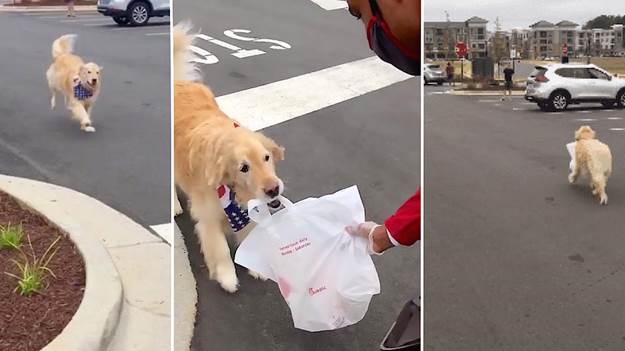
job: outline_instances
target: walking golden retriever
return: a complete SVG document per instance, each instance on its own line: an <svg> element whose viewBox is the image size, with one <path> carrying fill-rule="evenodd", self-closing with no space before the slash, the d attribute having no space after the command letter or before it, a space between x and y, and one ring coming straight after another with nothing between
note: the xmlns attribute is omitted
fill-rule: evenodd
<svg viewBox="0 0 625 351"><path fill-rule="evenodd" d="M596 139L596 132L589 126L581 126L575 133L575 138L576 142L575 149L575 167L569 175L569 181L571 184L575 183L580 174L588 175L590 179L590 186L592 190L592 194L599 197L600 204L607 205L608 199L606 191L607 183L612 171L612 157L611 152L608 146Z"/></svg>
<svg viewBox="0 0 625 351"><path fill-rule="evenodd" d="M53 42L52 47L52 55L53 61L46 73L49 88L51 96L50 105L53 110L56 104L56 93L60 92L64 97L66 107L70 110L72 118L80 123L81 130L88 132L96 132L92 124L91 115L93 105L97 99L100 90L101 82L101 70L103 69L93 62L86 63L78 56L73 53L74 46L76 35L72 34L68 34L60 37Z"/></svg>
<svg viewBox="0 0 625 351"><path fill-rule="evenodd" d="M192 36L188 34L188 27L177 25L174 29L173 37L174 45L174 171L175 183L188 196L190 207L190 214L197 222L195 227L210 278L218 281L222 288L229 292L235 292L238 288L238 280L226 238L225 229L226 216L222 207L217 190L222 184L228 186L235 195L236 201L244 205L251 199L260 199L274 206L279 205L277 198L282 192L284 187L282 180L276 175L275 163L284 159L284 149L266 136L248 129L229 117L219 108L212 92L206 85L198 82L197 69L190 63ZM174 205L176 214L182 213L182 209L176 197ZM249 273L256 278L263 278L253 272ZM238 237L239 241L243 239L244 234Z"/></svg>

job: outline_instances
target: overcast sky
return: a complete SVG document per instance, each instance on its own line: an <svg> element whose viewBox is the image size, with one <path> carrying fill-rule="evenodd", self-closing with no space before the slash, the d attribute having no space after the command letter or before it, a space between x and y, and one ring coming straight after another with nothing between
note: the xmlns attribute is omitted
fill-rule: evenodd
<svg viewBox="0 0 625 351"><path fill-rule="evenodd" d="M526 28L530 25L540 20L545 20L555 23L565 19L583 25L586 21L603 14L610 15L625 15L625 1L621 0L520 0L513 1L509 0L446 1L433 0L424 0L424 21L446 21L445 11L449 11L450 21L463 21L473 16L481 17L489 21L489 29L493 30L495 21L498 16L503 29L520 28Z"/></svg>

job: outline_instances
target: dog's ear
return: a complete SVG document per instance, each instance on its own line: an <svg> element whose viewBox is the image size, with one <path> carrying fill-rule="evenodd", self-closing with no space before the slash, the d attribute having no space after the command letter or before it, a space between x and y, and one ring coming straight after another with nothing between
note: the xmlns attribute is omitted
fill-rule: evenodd
<svg viewBox="0 0 625 351"><path fill-rule="evenodd" d="M271 152L274 160L277 161L281 161L285 159L285 148L279 145L273 140L259 133L256 133L264 147Z"/></svg>

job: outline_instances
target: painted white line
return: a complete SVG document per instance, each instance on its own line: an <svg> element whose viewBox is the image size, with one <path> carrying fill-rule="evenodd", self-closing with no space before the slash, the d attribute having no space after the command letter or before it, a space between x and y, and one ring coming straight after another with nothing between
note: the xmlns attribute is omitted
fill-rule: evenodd
<svg viewBox="0 0 625 351"><path fill-rule="evenodd" d="M108 18L94 18L90 19L70 19L58 21L61 23L75 23L92 22L97 21L105 23L114 23Z"/></svg>
<svg viewBox="0 0 625 351"><path fill-rule="evenodd" d="M621 120L624 118L620 117L609 117L605 119L609 120Z"/></svg>
<svg viewBox="0 0 625 351"><path fill-rule="evenodd" d="M332 10L343 9L348 7L348 5L346 1L334 0L309 0L311 1L319 6L325 10Z"/></svg>
<svg viewBox="0 0 625 351"><path fill-rule="evenodd" d="M60 9L62 10L54 11L43 11L26 13L22 13L23 16L30 16L34 17L38 16L49 15L52 13L64 13L66 18L67 13L65 9ZM80 16L90 14L100 14L96 11L88 11L90 12L84 11L77 11L77 16Z"/></svg>
<svg viewBox="0 0 625 351"><path fill-rule="evenodd" d="M625 128L610 128L611 131L625 131Z"/></svg>
<svg viewBox="0 0 625 351"><path fill-rule="evenodd" d="M529 102L525 101L527 102L521 102L521 104L530 105L535 105L537 104L533 102Z"/></svg>
<svg viewBox="0 0 625 351"><path fill-rule="evenodd" d="M587 114L593 112L591 111L585 110L582 110L578 111L575 112L582 114Z"/></svg>
<svg viewBox="0 0 625 351"><path fill-rule="evenodd" d="M602 110L600 111L607 112L613 112L616 110L610 109L605 109L607 110Z"/></svg>
<svg viewBox="0 0 625 351"><path fill-rule="evenodd" d="M144 35L149 36L168 36L169 34L169 32L162 32L160 33L147 33Z"/></svg>
<svg viewBox="0 0 625 351"><path fill-rule="evenodd" d="M533 109L527 108L523 108L513 107L513 111L528 111Z"/></svg>
<svg viewBox="0 0 625 351"><path fill-rule="evenodd" d="M565 113L562 112L551 112L547 114L554 115L561 115Z"/></svg>
<svg viewBox="0 0 625 351"><path fill-rule="evenodd" d="M59 15L53 16L47 15L49 16L44 16L36 17L34 18L41 19L61 19L63 18L68 19L67 15ZM103 18L103 15L98 14L94 14L92 15L80 15L79 19L80 18L85 18L98 17Z"/></svg>
<svg viewBox="0 0 625 351"><path fill-rule="evenodd" d="M492 99L479 99L478 102L485 103L489 103L502 101L499 99L494 100Z"/></svg>
<svg viewBox="0 0 625 351"><path fill-rule="evenodd" d="M157 234L171 245L172 245L173 241L173 228L171 223L165 223L163 224L150 226L151 229L154 230Z"/></svg>
<svg viewBox="0 0 625 351"><path fill-rule="evenodd" d="M408 79L413 77L374 57L370 57L309 73L299 76L218 97L217 101L222 110L252 130L259 130L321 109L365 94Z"/></svg>
<svg viewBox="0 0 625 351"><path fill-rule="evenodd" d="M597 121L597 119L591 118L579 118L581 119L576 119L576 121L587 122L593 121Z"/></svg>

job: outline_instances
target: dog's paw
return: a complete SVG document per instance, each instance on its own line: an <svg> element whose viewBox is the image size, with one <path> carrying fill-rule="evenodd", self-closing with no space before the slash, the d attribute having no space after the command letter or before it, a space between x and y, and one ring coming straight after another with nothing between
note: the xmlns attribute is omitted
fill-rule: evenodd
<svg viewBox="0 0 625 351"><path fill-rule="evenodd" d="M600 204L603 205L607 205L608 201L608 197L605 193L601 195L600 200Z"/></svg>
<svg viewBox="0 0 625 351"><path fill-rule="evenodd" d="M266 277L259 273L251 270L248 270L248 274L255 279L261 280L262 281L266 281L267 279Z"/></svg>
<svg viewBox="0 0 625 351"><path fill-rule="evenodd" d="M570 184L574 184L576 180L576 178L573 174L569 174L568 179L568 180Z"/></svg>
<svg viewBox="0 0 625 351"><path fill-rule="evenodd" d="M92 126L86 126L82 128L83 131L88 133L92 133L95 132L95 128Z"/></svg>
<svg viewBox="0 0 625 351"><path fill-rule="evenodd" d="M219 269L219 266L214 275L214 279L218 281L222 288L226 291L230 293L234 293L238 290L239 282L234 269L230 270L231 269Z"/></svg>

